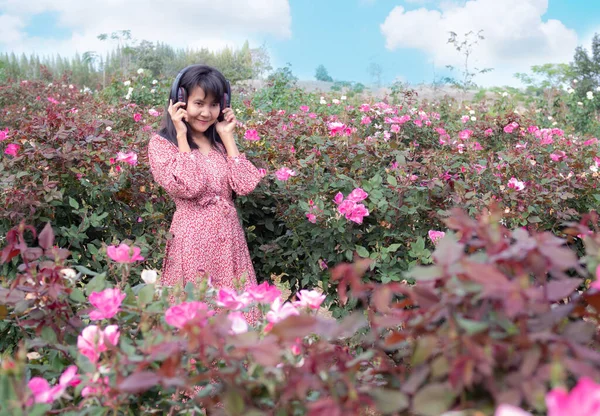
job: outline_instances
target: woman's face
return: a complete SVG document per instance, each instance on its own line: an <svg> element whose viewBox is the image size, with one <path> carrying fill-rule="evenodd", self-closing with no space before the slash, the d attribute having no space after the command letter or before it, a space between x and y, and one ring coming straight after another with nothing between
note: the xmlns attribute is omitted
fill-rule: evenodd
<svg viewBox="0 0 600 416"><path fill-rule="evenodd" d="M216 122L220 112L220 104L218 99L212 95L206 95L203 89L199 87L195 87L189 95L186 108L188 116L188 123L193 131L200 133L204 133L212 124Z"/></svg>

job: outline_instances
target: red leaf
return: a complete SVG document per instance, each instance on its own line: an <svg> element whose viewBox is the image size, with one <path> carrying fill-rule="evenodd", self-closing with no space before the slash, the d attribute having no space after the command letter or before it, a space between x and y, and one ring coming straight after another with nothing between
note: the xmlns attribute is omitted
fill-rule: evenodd
<svg viewBox="0 0 600 416"><path fill-rule="evenodd" d="M53 246L54 240L54 234L51 226L48 222L40 234L38 238L38 242L40 247L44 249L48 249Z"/></svg>
<svg viewBox="0 0 600 416"><path fill-rule="evenodd" d="M118 388L122 391L136 394L148 390L156 385L161 381L161 377L155 373L150 371L140 371L142 372L135 373L129 376L119 384Z"/></svg>
<svg viewBox="0 0 600 416"><path fill-rule="evenodd" d="M316 317L307 315L294 315L288 317L274 325L270 332L270 334L277 336L283 340L292 341L297 338L301 338L315 332L317 320Z"/></svg>
<svg viewBox="0 0 600 416"><path fill-rule="evenodd" d="M582 279L574 278L563 280L553 280L548 283L546 287L548 300L551 301L558 301L565 298L569 296L578 288L582 281Z"/></svg>

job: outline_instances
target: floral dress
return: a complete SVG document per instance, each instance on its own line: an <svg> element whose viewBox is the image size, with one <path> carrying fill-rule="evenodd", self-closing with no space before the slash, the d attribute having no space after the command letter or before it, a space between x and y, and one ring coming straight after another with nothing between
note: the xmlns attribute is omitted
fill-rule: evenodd
<svg viewBox="0 0 600 416"><path fill-rule="evenodd" d="M214 148L206 155L197 149L183 153L173 143L155 133L149 143L148 151L151 170L156 182L161 185L174 200L176 207L170 229L173 238L168 240L160 283L167 286L184 285L190 282L197 283L207 272L214 288L244 289L256 284L256 278L242 227L232 199L232 191L240 195L245 195L253 191L261 179L258 169L242 154L233 158ZM239 285L239 279L245 279L245 285Z"/></svg>

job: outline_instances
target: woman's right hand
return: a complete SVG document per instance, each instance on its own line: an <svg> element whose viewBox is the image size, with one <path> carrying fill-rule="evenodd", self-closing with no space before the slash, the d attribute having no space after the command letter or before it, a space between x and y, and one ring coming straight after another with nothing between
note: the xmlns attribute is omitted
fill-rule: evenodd
<svg viewBox="0 0 600 416"><path fill-rule="evenodd" d="M182 107L186 104L182 102L172 103L172 99L170 99L169 102L168 112L170 115L176 130L177 134L187 134L187 128L184 122L188 120L187 111Z"/></svg>

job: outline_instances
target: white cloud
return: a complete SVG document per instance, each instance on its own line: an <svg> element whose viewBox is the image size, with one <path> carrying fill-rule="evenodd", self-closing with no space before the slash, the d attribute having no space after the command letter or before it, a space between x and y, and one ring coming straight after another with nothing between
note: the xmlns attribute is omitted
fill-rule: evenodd
<svg viewBox="0 0 600 416"><path fill-rule="evenodd" d="M114 47L108 41L102 42L97 39L98 34L130 29L132 37L139 40L161 41L175 47L220 49L225 46L240 46L246 38L251 42L266 35L289 39L291 35L291 12L288 0L194 0L178 0L174 1L156 0L40 0L27 2L20 0L0 0L0 51L33 52L43 55L59 53L66 56L91 50L103 52ZM24 30L31 16L49 11L57 16L57 26L73 31L70 39L45 39L28 36Z"/></svg>
<svg viewBox="0 0 600 416"><path fill-rule="evenodd" d="M0 15L0 42L4 42L8 44L22 41L22 29L26 26L21 18L15 16L5 15Z"/></svg>
<svg viewBox="0 0 600 416"><path fill-rule="evenodd" d="M552 19L543 22L542 17L546 12L549 0L451 0L443 3L438 10L422 8L409 11L400 6L394 8L380 27L386 41L386 47L390 50L405 48L419 49L426 53L435 66L453 65L458 67L464 63L464 56L455 50L453 45L447 43L450 31L456 32L461 40L468 31L478 32L482 28L484 38L474 47L470 69L492 67L495 71L477 76L475 81L483 85L504 84L515 85L519 82L512 76L516 72L527 72L532 65L547 63L569 62L572 58L578 39L575 31L564 26L560 21Z"/></svg>

